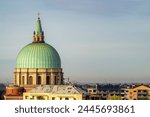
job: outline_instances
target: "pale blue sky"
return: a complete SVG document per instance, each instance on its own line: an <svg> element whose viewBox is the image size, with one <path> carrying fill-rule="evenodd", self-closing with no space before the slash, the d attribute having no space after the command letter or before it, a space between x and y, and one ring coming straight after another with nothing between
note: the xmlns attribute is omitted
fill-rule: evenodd
<svg viewBox="0 0 150 117"><path fill-rule="evenodd" d="M40 14L43 29L45 33L45 41L57 49L61 57L63 72L64 70L64 77L68 77L72 80L70 81L83 82L149 82L150 80L150 7L150 0L1 0L0 3L0 81L7 81L12 82L13 76L13 70L15 67L15 60L20 49L32 41L32 36L37 18L37 13L40 12Z"/></svg>

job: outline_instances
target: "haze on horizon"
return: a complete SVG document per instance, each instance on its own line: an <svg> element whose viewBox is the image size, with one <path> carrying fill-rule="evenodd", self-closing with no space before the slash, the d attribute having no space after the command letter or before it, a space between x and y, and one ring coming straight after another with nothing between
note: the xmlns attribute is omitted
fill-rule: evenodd
<svg viewBox="0 0 150 117"><path fill-rule="evenodd" d="M37 14L39 11L42 23L42 27L45 34L45 41L54 47L58 52L60 56L65 79L69 77L71 81L80 82L96 82L100 83L104 82L106 83L113 82L150 82L150 9L149 10L150 0L73 0L75 1L67 0L22 0L24 1L17 0L9 1L11 0L1 1L0 8L0 71L0 82L13 82L13 70L15 67L15 60L20 50L27 44L32 42L33 31L35 30L35 25L37 18Z"/></svg>

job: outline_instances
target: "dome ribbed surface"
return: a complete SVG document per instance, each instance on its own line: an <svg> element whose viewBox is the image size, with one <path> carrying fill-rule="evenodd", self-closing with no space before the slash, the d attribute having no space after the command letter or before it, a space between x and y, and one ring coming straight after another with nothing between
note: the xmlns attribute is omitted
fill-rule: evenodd
<svg viewBox="0 0 150 117"><path fill-rule="evenodd" d="M32 43L30 44L29 44L22 49L19 53L17 57L16 68L61 68L61 62L60 57L56 50L54 49L56 48L54 48L48 44L44 43Z"/></svg>

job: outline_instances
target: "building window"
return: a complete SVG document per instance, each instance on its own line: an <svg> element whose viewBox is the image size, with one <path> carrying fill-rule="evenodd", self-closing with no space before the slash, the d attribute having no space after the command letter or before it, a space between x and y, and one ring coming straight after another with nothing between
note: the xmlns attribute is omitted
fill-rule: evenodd
<svg viewBox="0 0 150 117"><path fill-rule="evenodd" d="M46 78L46 83L47 85L51 84L50 79L50 77L48 75Z"/></svg>
<svg viewBox="0 0 150 117"><path fill-rule="evenodd" d="M68 87L68 90L71 90L72 88L73 87Z"/></svg>
<svg viewBox="0 0 150 117"><path fill-rule="evenodd" d="M93 92L96 92L96 90L93 90Z"/></svg>
<svg viewBox="0 0 150 117"><path fill-rule="evenodd" d="M29 76L27 82L28 85L32 85L33 83L33 77L31 76Z"/></svg>
<svg viewBox="0 0 150 117"><path fill-rule="evenodd" d="M92 93L92 90L89 90L89 93Z"/></svg>
<svg viewBox="0 0 150 117"><path fill-rule="evenodd" d="M21 82L22 86L24 84L24 80L25 80L23 75L22 77Z"/></svg>
<svg viewBox="0 0 150 117"><path fill-rule="evenodd" d="M54 79L54 83L56 86L57 82L57 76L55 76Z"/></svg>
<svg viewBox="0 0 150 117"><path fill-rule="evenodd" d="M37 79L37 84L40 85L41 83L41 76L38 76Z"/></svg>
<svg viewBox="0 0 150 117"><path fill-rule="evenodd" d="M19 80L19 84L21 84L21 78L17 79Z"/></svg>
<svg viewBox="0 0 150 117"><path fill-rule="evenodd" d="M55 97L52 97L52 100L55 100Z"/></svg>
<svg viewBox="0 0 150 117"><path fill-rule="evenodd" d="M69 98L65 98L65 100L69 100Z"/></svg>
<svg viewBox="0 0 150 117"><path fill-rule="evenodd" d="M37 100L45 100L44 96L37 96L37 98L36 96Z"/></svg>

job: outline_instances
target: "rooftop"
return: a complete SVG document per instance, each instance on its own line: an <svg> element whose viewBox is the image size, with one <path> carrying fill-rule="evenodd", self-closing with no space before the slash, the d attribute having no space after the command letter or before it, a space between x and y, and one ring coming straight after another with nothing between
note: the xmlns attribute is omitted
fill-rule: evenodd
<svg viewBox="0 0 150 117"><path fill-rule="evenodd" d="M85 95L86 92L79 88L74 86L68 85L41 85L37 87L26 93L45 93L60 94L79 94L84 93Z"/></svg>

